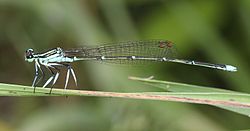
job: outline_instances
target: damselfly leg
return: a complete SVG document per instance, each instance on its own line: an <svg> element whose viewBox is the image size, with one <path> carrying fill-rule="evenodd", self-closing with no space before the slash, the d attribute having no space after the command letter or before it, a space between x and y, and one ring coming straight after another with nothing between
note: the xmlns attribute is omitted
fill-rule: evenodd
<svg viewBox="0 0 250 131"><path fill-rule="evenodd" d="M33 93L34 92L35 94L35 88L36 86L41 80L42 79L44 78L44 72L42 68L41 67L41 66L37 60L35 62L35 74L34 79L32 83L32 87L34 87ZM39 70L41 72L41 76L40 77Z"/></svg>
<svg viewBox="0 0 250 131"><path fill-rule="evenodd" d="M67 87L70 74L72 74L74 81L77 87L77 81L76 76L72 67L70 66L72 65L66 64L62 64L66 67L67 67L66 81L65 84L64 89L68 88Z"/></svg>
<svg viewBox="0 0 250 131"><path fill-rule="evenodd" d="M50 64L47 64L45 67L48 69L52 76L49 78L43 86L44 89L48 84L52 82L50 90L50 94L51 93L53 86L56 82L59 76L59 69L57 67ZM53 83L52 81L53 79Z"/></svg>
<svg viewBox="0 0 250 131"><path fill-rule="evenodd" d="M34 65L35 65L35 75L32 83L32 87L34 87L36 85L37 81L37 79L39 75L38 65L36 61Z"/></svg>
<svg viewBox="0 0 250 131"><path fill-rule="evenodd" d="M43 86L43 88L47 87L52 81L50 92L51 94L53 87L57 81L59 77L60 73L60 69L59 71L58 67L65 67L67 70L65 81L66 81L64 87L65 90L67 88L70 76L71 74L73 77L74 81L77 87L77 81L75 73L73 69L70 64L62 63L64 64L56 63L41 63L41 65L38 63L37 65L35 62L35 73L36 71L34 80L34 84L33 86L35 91L35 87L37 83L36 81L37 81L39 74L39 70L44 74L42 69L41 66L42 64L48 71L49 71L51 75L47 80Z"/></svg>

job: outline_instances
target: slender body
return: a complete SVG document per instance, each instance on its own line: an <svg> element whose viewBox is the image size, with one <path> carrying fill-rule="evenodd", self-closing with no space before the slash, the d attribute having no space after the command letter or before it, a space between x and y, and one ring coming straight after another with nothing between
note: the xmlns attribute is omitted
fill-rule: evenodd
<svg viewBox="0 0 250 131"><path fill-rule="evenodd" d="M88 48L88 47L81 48L77 48L65 50L59 47L55 48L43 53L34 53L33 49L26 50L25 60L29 62L35 62L35 77L31 86L35 87L41 79L41 77L38 78L40 72L44 74L43 70L40 65L47 67L45 68L50 71L52 75L45 83L42 87L45 87L52 82L52 86L54 85L58 78L60 72L57 67L60 66L67 67L67 72L65 86L64 88L66 89L68 82L69 77L70 73L73 77L76 84L77 82L76 77L73 68L68 64L77 61L100 61L110 63L126 64L144 62L151 61L166 62L170 62L186 64L200 66L228 71L232 72L237 71L236 67L230 65L220 64L214 64L189 60L178 59L174 57L175 50L172 42L165 40L151 40L147 41L137 41L123 42L116 44L112 43L97 47Z"/></svg>

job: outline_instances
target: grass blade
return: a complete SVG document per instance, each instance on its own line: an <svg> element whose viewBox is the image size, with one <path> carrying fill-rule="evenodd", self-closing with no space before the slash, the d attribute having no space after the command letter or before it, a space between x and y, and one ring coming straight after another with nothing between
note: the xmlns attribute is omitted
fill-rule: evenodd
<svg viewBox="0 0 250 131"><path fill-rule="evenodd" d="M50 88L46 88L36 87L36 93L33 93L33 88L29 86L16 85L12 84L6 84L0 83L0 96L85 96L108 97L120 98L137 99L155 100L168 101L172 101L190 103L206 104L215 106L242 114L249 116L250 114L250 96L249 94L233 92L229 91L228 92L224 91L219 91L217 92L213 90L210 93L207 88L206 91L200 91L204 88L199 87L200 92L197 91L193 92L155 92L142 92L130 93L110 92L98 91L76 90L53 89L51 94L49 94ZM180 89L180 87L184 88L188 87L189 88L193 88L197 86L189 87L190 85L185 86L185 84L173 83ZM147 80L144 82L153 82L154 84L158 84L156 80ZM137 80L143 81L143 79L138 78ZM162 80L158 82L162 84Z"/></svg>
<svg viewBox="0 0 250 131"><path fill-rule="evenodd" d="M172 93L178 93L180 96L182 92L182 98L193 99L197 99L192 103L197 103L213 105L214 106L242 114L245 115L250 116L250 108L246 105L250 105L250 94L242 93L234 91L227 90L209 87L193 85L189 84L178 83L165 81L149 79L147 78L129 77L129 79L145 83L146 84L159 88L164 89L162 90L168 91ZM164 92L159 93L163 95L166 93Z"/></svg>

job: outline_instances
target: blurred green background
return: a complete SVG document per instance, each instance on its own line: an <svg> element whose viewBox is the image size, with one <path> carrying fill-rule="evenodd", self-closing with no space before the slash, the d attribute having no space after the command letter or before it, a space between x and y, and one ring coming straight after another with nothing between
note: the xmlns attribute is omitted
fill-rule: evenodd
<svg viewBox="0 0 250 131"><path fill-rule="evenodd" d="M1 0L0 5L0 82L24 85L31 85L34 76L34 65L24 61L24 53L27 48L33 48L36 52L45 51L50 48L58 47L67 48L80 47L84 45L91 45L96 46L102 43L131 40L165 39L173 41L178 50L178 54L182 58L214 63L221 63L230 64L238 67L238 72L233 73L199 67L171 63L153 64L142 66L121 66L84 62L73 63L79 83L77 89L127 92L150 91L162 91L127 79L128 76L148 77L153 75L155 79L215 87L250 93L249 83L250 77L249 63L250 51L250 0L244 0L235 1L231 0L194 1L154 0L57 0L52 1L46 0L42 1L26 0L21 1L15 0ZM0 97L0 131L9 131L15 130L24 131L85 130L135 131L170 130L183 130L188 131L199 130L216 131L238 129L250 129L250 121L248 117L214 107L203 105L143 100L133 100L109 98L80 97ZM64 83L65 71L63 71L55 88L62 88ZM71 79L69 88L76 89Z"/></svg>

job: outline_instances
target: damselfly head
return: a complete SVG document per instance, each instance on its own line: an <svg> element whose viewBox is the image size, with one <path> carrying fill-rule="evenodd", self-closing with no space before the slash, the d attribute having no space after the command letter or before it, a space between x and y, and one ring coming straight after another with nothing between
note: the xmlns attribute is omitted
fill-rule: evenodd
<svg viewBox="0 0 250 131"><path fill-rule="evenodd" d="M25 55L25 61L32 62L33 62L34 58L34 54L33 56L34 52L33 49L27 49Z"/></svg>

